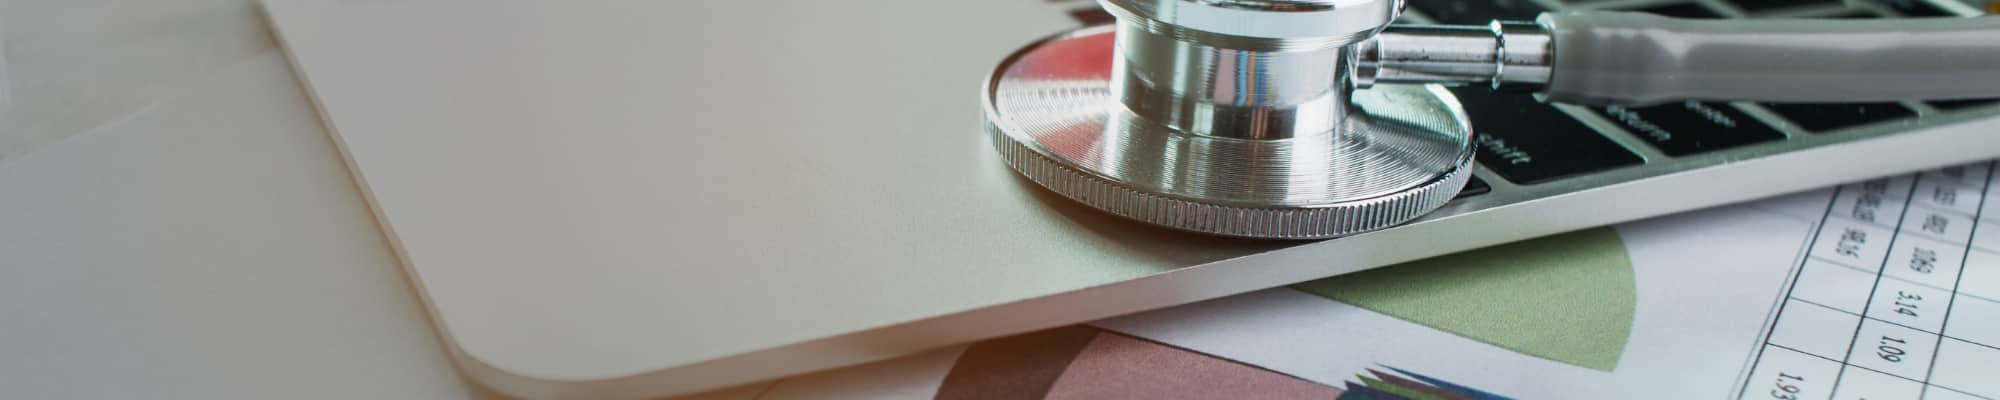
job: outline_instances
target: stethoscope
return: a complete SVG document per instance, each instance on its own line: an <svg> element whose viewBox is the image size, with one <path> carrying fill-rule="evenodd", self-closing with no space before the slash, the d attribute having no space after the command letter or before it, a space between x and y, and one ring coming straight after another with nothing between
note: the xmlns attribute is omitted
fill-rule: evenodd
<svg viewBox="0 0 2000 400"><path fill-rule="evenodd" d="M1395 26L1403 0L1100 0L1117 24L1062 33L1027 46L1000 63L983 89L986 125L1000 157L1019 174L1074 201L1127 218L1172 228L1229 236L1301 239L1337 237L1379 229L1413 220L1449 202L1469 179L1476 142L1466 114L1452 95L1435 84L1486 85L1499 90L1532 92L1554 102L1637 105L1687 99L1789 102L1849 102L2000 97L2000 18L1942 18L1871 20L1690 20L1620 12L1543 14L1534 23L1497 21L1485 26Z"/></svg>

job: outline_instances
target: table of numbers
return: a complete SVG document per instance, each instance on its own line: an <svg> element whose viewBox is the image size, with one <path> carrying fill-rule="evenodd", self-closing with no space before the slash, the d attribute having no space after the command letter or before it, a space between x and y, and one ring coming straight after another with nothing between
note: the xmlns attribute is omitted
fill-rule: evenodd
<svg viewBox="0 0 2000 400"><path fill-rule="evenodd" d="M2000 197L2000 176L1988 162L1845 185L1834 190L1822 220L1791 280L1743 383L1741 399L2000 399Z"/></svg>

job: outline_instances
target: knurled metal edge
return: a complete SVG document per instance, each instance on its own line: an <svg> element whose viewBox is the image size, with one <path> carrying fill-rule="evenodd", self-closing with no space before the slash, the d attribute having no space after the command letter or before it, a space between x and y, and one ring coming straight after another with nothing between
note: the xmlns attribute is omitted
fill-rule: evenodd
<svg viewBox="0 0 2000 400"><path fill-rule="evenodd" d="M1123 217L1169 228L1217 235L1269 239L1325 239L1367 232L1408 222L1440 207L1455 197L1471 176L1472 152L1468 151L1454 163L1453 168L1436 179L1395 194L1362 200L1315 206L1265 208L1235 206L1200 202L1143 192L1055 160L1008 135L989 115L984 124L997 151L1012 169L1039 185L1074 201Z"/></svg>

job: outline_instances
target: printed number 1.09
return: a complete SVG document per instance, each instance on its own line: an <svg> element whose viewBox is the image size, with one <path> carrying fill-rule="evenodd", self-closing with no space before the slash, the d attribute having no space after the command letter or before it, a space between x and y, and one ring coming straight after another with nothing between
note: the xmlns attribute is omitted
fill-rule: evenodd
<svg viewBox="0 0 2000 400"><path fill-rule="evenodd" d="M1906 344L1905 340L1887 336L1883 336L1878 347L1878 357L1886 361L1893 362L1898 362L1902 361L1902 357L1907 352L1896 345Z"/></svg>

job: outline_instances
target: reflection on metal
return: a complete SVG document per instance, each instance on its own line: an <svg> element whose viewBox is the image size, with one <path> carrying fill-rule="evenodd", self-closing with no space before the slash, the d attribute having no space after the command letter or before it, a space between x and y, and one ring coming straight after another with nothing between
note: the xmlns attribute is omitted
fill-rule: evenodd
<svg viewBox="0 0 2000 400"><path fill-rule="evenodd" d="M1291 43L1221 47L1185 40L1196 35L1150 29L1132 22L1131 11L1112 8L1119 25L1078 30L1036 43L1012 56L993 73L984 92L988 131L1005 162L1029 179L1068 198L1117 215L1166 227L1231 236L1302 239L1335 237L1383 228L1416 218L1448 201L1468 180L1472 151L1467 117L1448 93L1435 86L1385 85L1354 91L1352 42L1326 38L1318 48Z"/></svg>

